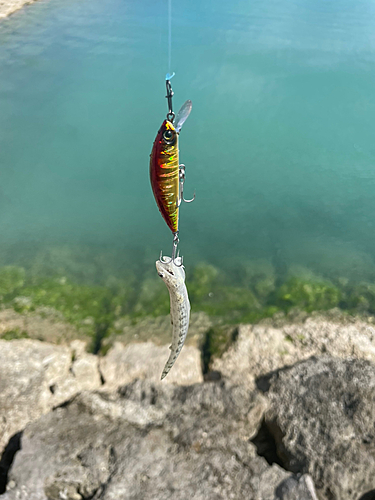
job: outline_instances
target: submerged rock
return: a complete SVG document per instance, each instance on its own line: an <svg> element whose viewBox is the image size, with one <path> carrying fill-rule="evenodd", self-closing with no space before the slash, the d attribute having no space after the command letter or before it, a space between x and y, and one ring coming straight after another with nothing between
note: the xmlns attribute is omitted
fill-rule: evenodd
<svg viewBox="0 0 375 500"><path fill-rule="evenodd" d="M298 307L307 311L323 310L327 310L337 306L342 298L342 294L338 287L326 280L313 280L309 281L300 277L291 277L277 290L277 305L287 309L291 307Z"/></svg>
<svg viewBox="0 0 375 500"><path fill-rule="evenodd" d="M18 289L22 287L25 281L25 274L26 274L24 269L16 266L5 266L0 268L0 295L2 296L7 295Z"/></svg>
<svg viewBox="0 0 375 500"><path fill-rule="evenodd" d="M347 299L347 304L346 304L349 309L353 309L360 312L375 314L375 286L373 283L363 282L358 284L351 287L350 292Z"/></svg>

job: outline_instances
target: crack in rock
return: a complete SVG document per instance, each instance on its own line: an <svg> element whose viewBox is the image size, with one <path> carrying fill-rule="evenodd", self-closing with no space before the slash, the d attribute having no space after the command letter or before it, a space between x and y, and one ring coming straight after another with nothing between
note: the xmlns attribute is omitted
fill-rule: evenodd
<svg viewBox="0 0 375 500"><path fill-rule="evenodd" d="M359 499L360 500L375 500L375 489L374 489L370 491L369 491L361 496Z"/></svg>
<svg viewBox="0 0 375 500"><path fill-rule="evenodd" d="M278 454L278 450L275 438L264 418L261 424L257 433L251 440L251 441L256 447L258 455L265 458L269 465L273 465L275 463L286 471L288 471L287 465Z"/></svg>
<svg viewBox="0 0 375 500"><path fill-rule="evenodd" d="M12 436L4 450L0 462L0 494L2 494L6 491L6 487L8 482L8 475L9 471L12 466L16 454L21 448L21 442L22 432L19 432Z"/></svg>

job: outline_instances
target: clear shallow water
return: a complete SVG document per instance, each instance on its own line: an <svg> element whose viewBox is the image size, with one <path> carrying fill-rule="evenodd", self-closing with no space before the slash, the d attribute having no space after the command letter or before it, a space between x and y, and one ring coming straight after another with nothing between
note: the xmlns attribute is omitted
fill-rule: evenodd
<svg viewBox="0 0 375 500"><path fill-rule="evenodd" d="M182 207L180 224L181 248L187 265L204 259L225 267L235 260L269 258L281 273L296 262L325 275L337 274L357 279L374 279L375 149L374 135L375 7L372 1L267 0L257 5L238 0L233 2L187 0L174 3L172 68L176 73L173 83L175 108L190 97L194 108L180 135L180 157L187 167L186 195L196 190L196 202ZM149 261L156 259L161 248L169 254L172 237L157 209L151 193L148 176L148 161L152 143L166 112L164 77L167 69L167 1L139 2L84 0L41 0L0 23L0 231L2 244L27 250L29 245L84 245L122 248Z"/></svg>

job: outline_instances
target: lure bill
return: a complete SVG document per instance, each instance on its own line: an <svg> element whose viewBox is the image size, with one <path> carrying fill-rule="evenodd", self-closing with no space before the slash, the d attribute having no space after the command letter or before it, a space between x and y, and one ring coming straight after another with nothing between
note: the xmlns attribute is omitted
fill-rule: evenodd
<svg viewBox="0 0 375 500"><path fill-rule="evenodd" d="M174 233L178 232L178 226L179 206L181 202L179 165L179 150L178 146L180 130L190 113L192 108L192 102L189 100L183 104L174 121L174 114L172 113L171 120L167 118L162 124L156 136L152 149L150 157L150 179L153 192L157 205L161 214L169 228Z"/></svg>
<svg viewBox="0 0 375 500"><path fill-rule="evenodd" d="M162 381L165 378L173 366L183 346L188 332L190 315L190 304L188 294L185 283L185 272L180 257L176 257L176 262L171 259L165 262L162 258L156 262L156 267L158 274L162 279L166 285L168 289L170 297L170 309L172 328L172 343L170 347L171 352L163 370L161 377Z"/></svg>

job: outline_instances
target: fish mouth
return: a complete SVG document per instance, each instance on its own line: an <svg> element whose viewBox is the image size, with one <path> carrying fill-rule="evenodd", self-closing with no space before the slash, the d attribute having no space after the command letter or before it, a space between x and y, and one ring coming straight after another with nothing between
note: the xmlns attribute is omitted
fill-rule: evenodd
<svg viewBox="0 0 375 500"><path fill-rule="evenodd" d="M159 276L160 277L164 280L164 278L168 279L169 280L175 280L179 277L176 275L176 271L172 264L170 262L166 263L162 261L158 260L155 264L156 264L156 269Z"/></svg>
<svg viewBox="0 0 375 500"><path fill-rule="evenodd" d="M159 260L155 262L156 268L159 276L162 277L164 276L165 269L162 262Z"/></svg>

